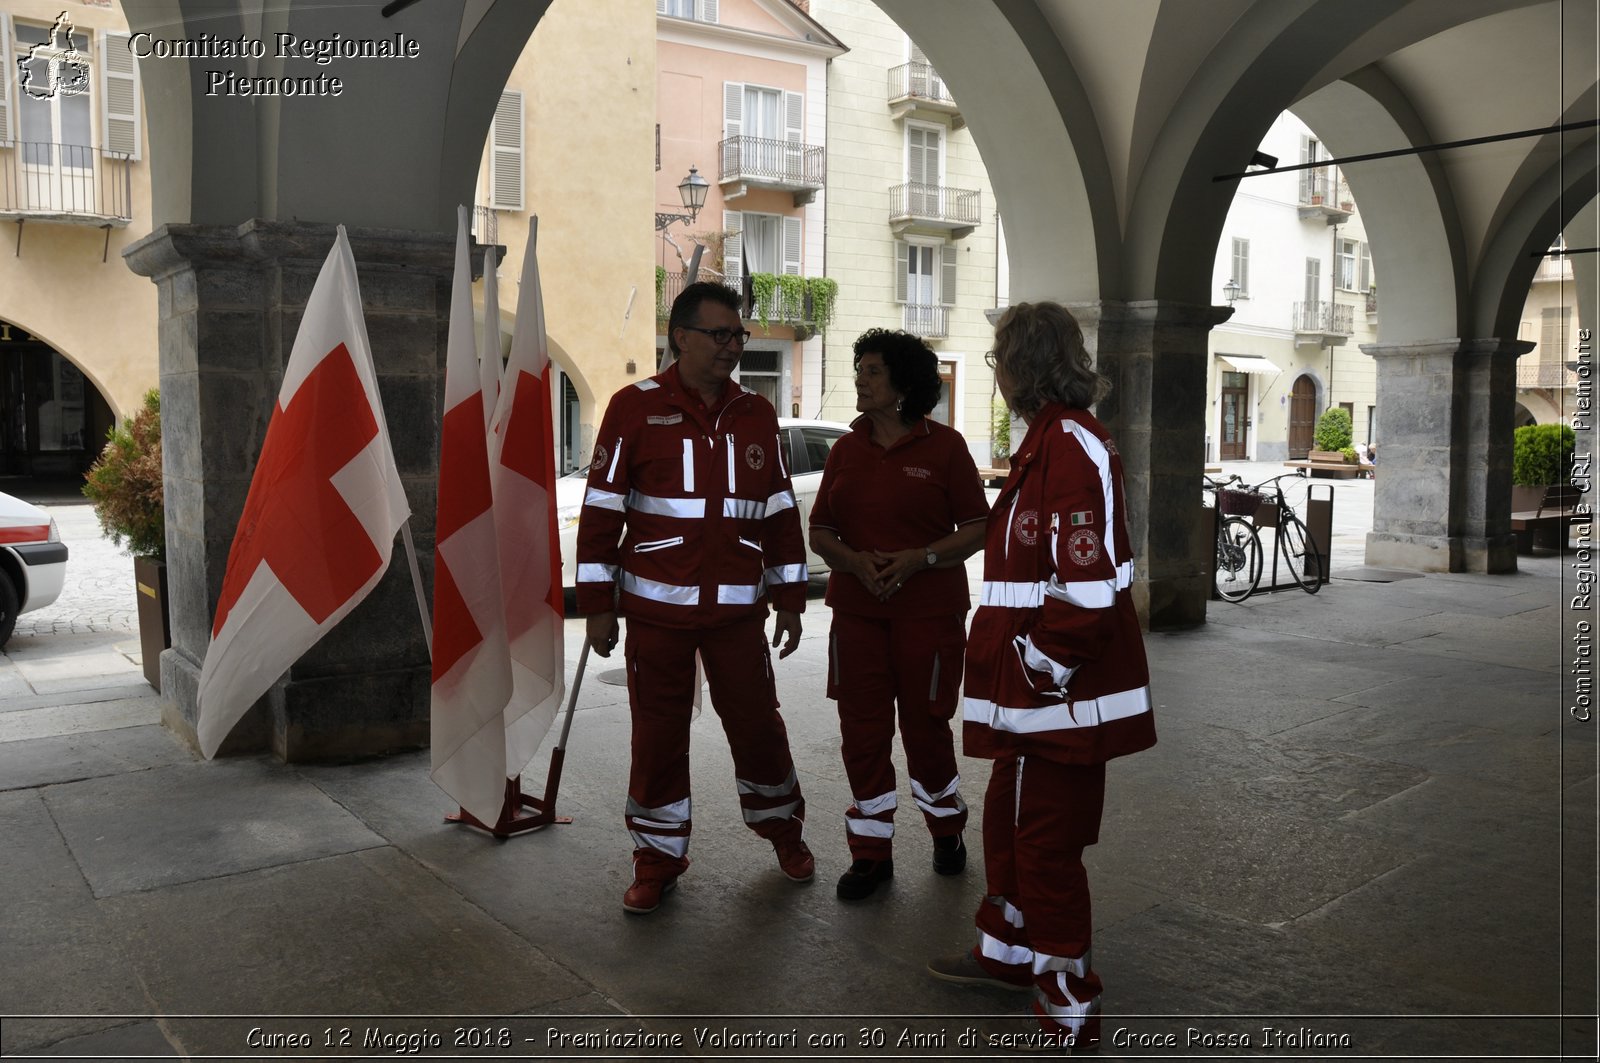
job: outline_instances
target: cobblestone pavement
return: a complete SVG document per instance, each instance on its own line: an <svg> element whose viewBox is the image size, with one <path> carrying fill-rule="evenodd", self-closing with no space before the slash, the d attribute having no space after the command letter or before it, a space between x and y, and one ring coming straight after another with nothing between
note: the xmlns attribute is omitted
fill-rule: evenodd
<svg viewBox="0 0 1600 1063"><path fill-rule="evenodd" d="M91 505L87 501L37 497L28 499L46 510L56 520L61 538L70 550L63 591L55 603L43 609L19 616L10 647L16 650L28 637L54 634L137 633L136 596L131 557L104 537Z"/></svg>

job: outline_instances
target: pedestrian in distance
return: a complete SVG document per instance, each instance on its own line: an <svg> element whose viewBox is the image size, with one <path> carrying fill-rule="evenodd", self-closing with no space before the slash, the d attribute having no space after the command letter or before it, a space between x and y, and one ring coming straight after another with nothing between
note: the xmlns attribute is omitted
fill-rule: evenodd
<svg viewBox="0 0 1600 1063"><path fill-rule="evenodd" d="M986 526L983 592L967 643L963 752L994 761L982 819L987 892L977 909L977 945L961 955L930 961L930 972L942 980L1034 992L1033 1014L1052 1043L1084 1050L1099 1043L1102 982L1092 965L1090 894L1081 854L1099 839L1107 760L1149 748L1156 741L1144 647L1132 596L1133 562L1126 525L1122 462L1109 431L1088 411L1110 388L1095 371L1078 324L1064 306L1043 302L1010 306L998 324L990 361L1006 404L1029 425Z"/></svg>
<svg viewBox="0 0 1600 1063"><path fill-rule="evenodd" d="M963 561L981 546L988 509L975 464L959 432L928 418L942 391L937 358L923 341L905 332L874 329L863 334L854 345L858 418L829 454L810 518L811 546L831 567L826 602L833 608L827 692L838 704L843 759L853 798L843 817L852 863L835 887L840 900L862 900L894 876L892 848L898 799L891 755L897 717L916 803L933 838L933 870L948 876L965 868L967 807L961 796L950 723L959 699L970 595Z"/></svg>
<svg viewBox="0 0 1600 1063"><path fill-rule="evenodd" d="M780 713L765 626L769 603L777 613L771 647L781 646L780 659L797 649L808 582L804 541L774 409L766 399L732 381L747 339L736 294L721 284L704 282L688 285L672 304L667 333L674 365L613 395L598 431L578 533L576 591L591 650L607 658L618 640L619 614L627 619L625 661L632 725L632 757L624 821L634 843L634 876L622 903L628 913L653 912L689 865L687 852L692 825L689 762L689 730L700 659L732 753L739 799L746 826L773 844L781 871L795 882L812 879L815 862L803 838L805 806Z"/></svg>

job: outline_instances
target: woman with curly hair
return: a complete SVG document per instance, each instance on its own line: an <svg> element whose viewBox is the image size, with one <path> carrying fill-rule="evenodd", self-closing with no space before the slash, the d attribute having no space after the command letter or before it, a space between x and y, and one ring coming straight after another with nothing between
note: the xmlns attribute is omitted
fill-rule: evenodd
<svg viewBox="0 0 1600 1063"><path fill-rule="evenodd" d="M1030 424L988 522L982 595L968 642L963 737L965 755L993 760L982 829L987 888L976 917L978 944L966 954L930 962L930 973L946 981L1013 988L1035 994L1033 1011L1050 1042L1082 1049L1099 1043L1101 981L1090 960L1091 912L1083 850L1098 841L1107 761L1155 744L1147 663L1132 594L1132 551L1126 527L1122 461L1109 431L1087 410L1110 390L1088 356L1078 323L1063 306L1046 302L1011 306L999 321L991 364L1008 406Z"/></svg>
<svg viewBox="0 0 1600 1063"><path fill-rule="evenodd" d="M827 695L836 700L841 724L841 751L854 800L843 817L853 863L837 883L837 897L851 901L866 898L893 876L892 846L897 795L891 755L897 717L916 803L933 838L933 870L951 876L965 868L966 850L961 835L968 815L959 787L950 723L959 697L970 595L963 561L980 547L988 508L974 462L960 433L926 417L941 396L937 357L921 340L904 332L874 329L863 334L854 345L858 418L831 450L810 518L811 546L831 567L826 600L833 610Z"/></svg>

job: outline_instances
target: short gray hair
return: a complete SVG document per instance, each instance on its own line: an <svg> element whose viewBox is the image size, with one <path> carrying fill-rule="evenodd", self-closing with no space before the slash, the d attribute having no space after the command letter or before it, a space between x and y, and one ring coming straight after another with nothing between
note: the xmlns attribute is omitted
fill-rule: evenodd
<svg viewBox="0 0 1600 1063"><path fill-rule="evenodd" d="M1082 330L1073 315L1058 302L1017 303L1007 309L996 326L994 356L997 371L1003 370L1011 382L1011 405L1023 417L1031 417L1052 401L1083 410L1104 398L1112 388L1109 380L1097 372L1085 347Z"/></svg>

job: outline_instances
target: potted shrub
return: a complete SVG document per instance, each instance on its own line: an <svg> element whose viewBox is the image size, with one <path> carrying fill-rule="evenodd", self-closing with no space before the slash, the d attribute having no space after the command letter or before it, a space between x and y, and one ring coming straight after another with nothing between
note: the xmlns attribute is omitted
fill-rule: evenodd
<svg viewBox="0 0 1600 1063"><path fill-rule="evenodd" d="M144 674L151 685L160 690L159 656L170 644L170 621L167 604L162 463L159 391L151 388L135 416L108 431L106 446L87 474L82 493L90 499L103 530L113 543L133 554Z"/></svg>
<svg viewBox="0 0 1600 1063"><path fill-rule="evenodd" d="M1569 480L1575 446L1575 436L1572 428L1565 423L1532 424L1518 429L1514 432L1512 479L1512 512L1538 510L1548 487L1566 485Z"/></svg>
<svg viewBox="0 0 1600 1063"><path fill-rule="evenodd" d="M1344 461L1354 464L1356 459L1353 443L1353 431L1350 413L1342 407L1335 406L1327 409L1317 422L1314 439L1314 449L1309 456L1311 461L1335 462Z"/></svg>

